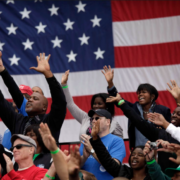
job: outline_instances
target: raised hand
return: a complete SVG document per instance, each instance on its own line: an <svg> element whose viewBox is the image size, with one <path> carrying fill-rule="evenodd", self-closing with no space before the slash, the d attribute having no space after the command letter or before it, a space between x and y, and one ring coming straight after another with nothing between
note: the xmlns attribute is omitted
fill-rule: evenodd
<svg viewBox="0 0 180 180"><path fill-rule="evenodd" d="M178 144L171 143L170 145L172 148L174 152L175 154L176 152L177 158L175 159L171 157L168 159L175 163L179 165L180 165L180 145Z"/></svg>
<svg viewBox="0 0 180 180"><path fill-rule="evenodd" d="M156 151L161 151L165 152L172 153L174 152L172 147L171 147L169 142L167 141L165 141L161 139L160 139L156 141L158 143L157 146L161 145L163 147L161 148L160 148Z"/></svg>
<svg viewBox="0 0 180 180"><path fill-rule="evenodd" d="M106 102L109 103L115 102L119 102L122 98L118 92L116 96L116 97L111 96L106 99Z"/></svg>
<svg viewBox="0 0 180 180"><path fill-rule="evenodd" d="M157 125L162 126L166 129L167 128L169 124L165 119L163 115L158 113L148 113L147 116L149 121L150 121Z"/></svg>
<svg viewBox="0 0 180 180"><path fill-rule="evenodd" d="M45 53L41 53L39 54L41 55L36 57L38 65L37 67L32 67L29 69L33 69L41 73L42 73L48 78L53 76L51 71L50 69L49 60L51 55L49 54L46 60L45 57Z"/></svg>
<svg viewBox="0 0 180 180"><path fill-rule="evenodd" d="M101 71L104 75L106 79L106 80L108 83L109 88L113 87L114 86L113 81L114 74L114 70L111 70L111 66L107 66L109 67L105 66L103 67L104 71L103 70Z"/></svg>
<svg viewBox="0 0 180 180"><path fill-rule="evenodd" d="M51 134L50 130L47 124L45 123L46 124L41 123L40 126L39 131L41 135L43 141L45 145L48 150L53 151L57 150L58 146L57 148L56 142L52 135Z"/></svg>
<svg viewBox="0 0 180 180"><path fill-rule="evenodd" d="M94 140L95 140L99 137L98 136L100 129L100 120L99 120L95 122L94 122L91 133L91 135L93 139Z"/></svg>
<svg viewBox="0 0 180 180"><path fill-rule="evenodd" d="M62 86L63 85L67 84L69 74L69 70L67 70L62 76L61 81Z"/></svg>
<svg viewBox="0 0 180 180"><path fill-rule="evenodd" d="M6 162L6 169L8 174L11 170L15 169L13 167L13 163L9 157L5 154L3 153L4 158Z"/></svg>
<svg viewBox="0 0 180 180"><path fill-rule="evenodd" d="M68 162L68 170L69 176L74 176L78 175L80 167L81 161L81 159L79 151L79 148L76 144L74 151L73 152L73 148L74 147L70 146L70 158Z"/></svg>
<svg viewBox="0 0 180 180"><path fill-rule="evenodd" d="M150 141L146 141L148 142L146 143L144 148L143 151L144 154L146 158L146 161L151 161L153 159L154 155L154 150L151 149L150 144L149 146Z"/></svg>
<svg viewBox="0 0 180 180"><path fill-rule="evenodd" d="M91 137L85 134L82 134L81 137L81 142L89 153L91 152L91 149L93 149L89 140Z"/></svg>
<svg viewBox="0 0 180 180"><path fill-rule="evenodd" d="M172 87L168 82L167 85L168 85L170 89L167 89L167 91L169 91L176 101L176 103L180 103L180 86L179 88L175 80L171 80Z"/></svg>
<svg viewBox="0 0 180 180"><path fill-rule="evenodd" d="M2 57L2 52L0 50L0 72L2 72L5 68L3 64Z"/></svg>

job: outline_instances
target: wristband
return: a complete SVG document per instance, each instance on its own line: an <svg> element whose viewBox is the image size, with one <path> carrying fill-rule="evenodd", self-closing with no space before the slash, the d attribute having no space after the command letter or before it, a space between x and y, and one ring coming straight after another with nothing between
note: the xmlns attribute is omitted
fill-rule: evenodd
<svg viewBox="0 0 180 180"><path fill-rule="evenodd" d="M155 161L155 159L154 159L151 161L146 162L148 165L153 164Z"/></svg>
<svg viewBox="0 0 180 180"><path fill-rule="evenodd" d="M49 176L47 173L44 175L50 179L55 179L55 177L53 177Z"/></svg>
<svg viewBox="0 0 180 180"><path fill-rule="evenodd" d="M118 102L118 106L119 106L124 102L126 101L123 99L122 99Z"/></svg>
<svg viewBox="0 0 180 180"><path fill-rule="evenodd" d="M59 147L58 149L54 151L50 151L51 154L56 154L60 151Z"/></svg>
<svg viewBox="0 0 180 180"><path fill-rule="evenodd" d="M63 90L64 89L68 88L68 84L67 86L62 86Z"/></svg>

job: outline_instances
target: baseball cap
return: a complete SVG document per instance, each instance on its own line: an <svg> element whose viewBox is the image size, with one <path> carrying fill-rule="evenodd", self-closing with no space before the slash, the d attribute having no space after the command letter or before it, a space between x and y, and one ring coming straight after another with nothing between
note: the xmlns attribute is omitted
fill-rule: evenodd
<svg viewBox="0 0 180 180"><path fill-rule="evenodd" d="M165 174L169 176L169 177L173 177L176 172L179 171L180 171L180 166L176 167L178 168L168 168L165 170Z"/></svg>
<svg viewBox="0 0 180 180"><path fill-rule="evenodd" d="M32 95L33 91L32 90L29 86L24 85L20 85L19 87L20 91L24 94Z"/></svg>
<svg viewBox="0 0 180 180"><path fill-rule="evenodd" d="M88 113L89 117L91 117L95 114L100 115L98 116L107 117L105 118L110 119L110 121L112 121L112 117L110 113L111 112L106 111L108 110L102 109L98 109L96 110L90 110Z"/></svg>
<svg viewBox="0 0 180 180"><path fill-rule="evenodd" d="M16 139L22 139L22 140L27 142L35 147L36 150L37 148L37 147L36 143L33 139L28 136L27 136L20 134L14 134L13 136L12 134L11 141L12 145Z"/></svg>

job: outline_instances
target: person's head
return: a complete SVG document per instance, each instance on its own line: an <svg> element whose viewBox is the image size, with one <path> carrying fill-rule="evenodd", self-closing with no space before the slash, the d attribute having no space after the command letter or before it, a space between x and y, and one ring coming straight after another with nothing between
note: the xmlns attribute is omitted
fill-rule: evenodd
<svg viewBox="0 0 180 180"><path fill-rule="evenodd" d="M158 98L158 93L157 89L153 86L147 83L143 84L140 84L139 87L138 87L136 92L138 96L139 103L142 105L144 105L152 103Z"/></svg>
<svg viewBox="0 0 180 180"><path fill-rule="evenodd" d="M46 148L44 144L41 136L39 132L39 125L37 124L33 124L35 125L31 125L26 128L25 135L30 137L36 142L37 146L37 152L35 153L39 153L43 152L45 153L49 152L47 148Z"/></svg>
<svg viewBox="0 0 180 180"><path fill-rule="evenodd" d="M36 92L33 92L33 93L30 97L26 105L26 109L25 109L28 115L30 116L34 116L40 114L45 114L48 106L48 102L46 98L45 99L44 95L41 94Z"/></svg>
<svg viewBox="0 0 180 180"><path fill-rule="evenodd" d="M80 170L80 171L83 175L83 180L97 180L95 176L93 176L95 175L91 173L84 170Z"/></svg>
<svg viewBox="0 0 180 180"><path fill-rule="evenodd" d="M98 120L100 121L100 132L98 133L102 134L104 132L108 132L110 128L111 120L112 122L112 117L110 113L111 112L106 111L108 110L102 109L99 109L95 110L90 110L88 113L88 114L91 119L90 119L91 121L92 127L94 123Z"/></svg>
<svg viewBox="0 0 180 180"><path fill-rule="evenodd" d="M11 138L12 146L13 146L11 150L13 151L15 162L19 163L20 162L28 160L33 160L33 157L36 151L37 146L35 141L31 138L27 136L19 134L14 134Z"/></svg>
<svg viewBox="0 0 180 180"><path fill-rule="evenodd" d="M146 167L146 162L145 157L143 153L144 146L138 146L134 148L131 152L131 154L129 158L129 165L130 165L132 169L136 170L140 170Z"/></svg>
<svg viewBox="0 0 180 180"><path fill-rule="evenodd" d="M32 89L33 92L36 92L41 94L44 95L44 94L41 88L37 86L34 86Z"/></svg>
<svg viewBox="0 0 180 180"><path fill-rule="evenodd" d="M112 103L106 103L106 99L110 96L108 94L104 93L101 93L93 95L92 99L91 100L91 109L95 110L100 109L105 109L111 113L112 117L113 117L115 112L114 111L114 104Z"/></svg>
<svg viewBox="0 0 180 180"><path fill-rule="evenodd" d="M170 178L171 176L171 180L180 180L180 167L176 168L168 168L165 170L165 174L169 176Z"/></svg>
<svg viewBox="0 0 180 180"><path fill-rule="evenodd" d="M171 116L171 123L177 127L180 126L180 107L176 107Z"/></svg>

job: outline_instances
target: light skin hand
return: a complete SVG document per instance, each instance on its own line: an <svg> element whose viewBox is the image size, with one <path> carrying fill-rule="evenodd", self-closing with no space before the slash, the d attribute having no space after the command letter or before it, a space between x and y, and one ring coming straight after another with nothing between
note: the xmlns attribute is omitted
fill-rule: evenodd
<svg viewBox="0 0 180 180"><path fill-rule="evenodd" d="M39 54L41 55L36 57L38 65L37 67L32 67L29 69L33 69L45 75L46 78L49 78L53 76L53 75L50 69L49 60L51 55L49 54L46 60L45 57L45 53L41 53Z"/></svg>
<svg viewBox="0 0 180 180"><path fill-rule="evenodd" d="M156 151L161 151L171 153L173 153L173 151L172 147L171 147L169 142L167 141L165 141L161 139L160 139L156 141L158 143L157 146L161 145L163 147L161 148L160 148Z"/></svg>
<svg viewBox="0 0 180 180"><path fill-rule="evenodd" d="M69 73L70 70L67 70L62 76L61 81L62 86L63 85L67 84Z"/></svg>
<svg viewBox="0 0 180 180"><path fill-rule="evenodd" d="M164 127L165 129L169 126L169 122L167 122L162 114L156 113L149 113L148 115L147 113L148 120L157 125Z"/></svg>
<svg viewBox="0 0 180 180"><path fill-rule="evenodd" d="M146 161L151 161L154 156L154 150L151 150L150 145L149 146L150 141L147 141L146 145L145 143L145 149L144 147L143 152L146 158Z"/></svg>
<svg viewBox="0 0 180 180"><path fill-rule="evenodd" d="M8 174L12 169L13 171L13 163L9 157L3 153L4 158L6 162L6 168Z"/></svg>
<svg viewBox="0 0 180 180"><path fill-rule="evenodd" d="M104 71L103 70L101 71L104 75L106 79L106 80L108 83L108 87L110 88L114 86L113 81L114 74L114 70L111 70L111 66L107 66L109 67L105 66L103 67Z"/></svg>
<svg viewBox="0 0 180 180"><path fill-rule="evenodd" d="M111 96L106 99L106 102L109 103L115 102L119 102L122 98L118 92L116 96L116 97ZM123 104L122 102L121 105Z"/></svg>
<svg viewBox="0 0 180 180"><path fill-rule="evenodd" d="M46 124L41 123L40 126L39 131L41 135L43 141L45 145L48 150L53 151L57 150L58 146L57 148L56 142L52 135L51 134L50 130L47 124L45 123Z"/></svg>
<svg viewBox="0 0 180 180"><path fill-rule="evenodd" d="M91 149L93 149L91 145L89 140L91 137L85 134L82 134L81 137L81 142L84 146L86 150L90 153L91 151Z"/></svg>
<svg viewBox="0 0 180 180"><path fill-rule="evenodd" d="M180 145L172 143L170 145L172 148L174 152L175 154L176 152L177 158L175 159L171 157L168 159L175 163L179 165L180 165Z"/></svg>
<svg viewBox="0 0 180 180"><path fill-rule="evenodd" d="M96 120L98 121L94 122L91 133L91 135L93 139L93 140L97 140L98 139L98 135L100 131L100 120Z"/></svg>
<svg viewBox="0 0 180 180"><path fill-rule="evenodd" d="M180 103L180 86L179 88L175 80L171 80L171 84L172 84L171 86L168 82L167 84L169 87L170 88L166 90L169 91L176 101L176 103Z"/></svg>
<svg viewBox="0 0 180 180"><path fill-rule="evenodd" d="M4 71L5 68L3 64L2 57L2 52L0 50L0 72Z"/></svg>

